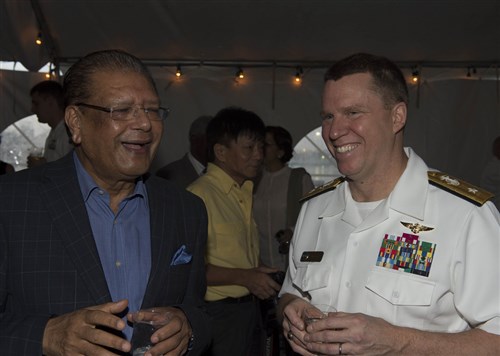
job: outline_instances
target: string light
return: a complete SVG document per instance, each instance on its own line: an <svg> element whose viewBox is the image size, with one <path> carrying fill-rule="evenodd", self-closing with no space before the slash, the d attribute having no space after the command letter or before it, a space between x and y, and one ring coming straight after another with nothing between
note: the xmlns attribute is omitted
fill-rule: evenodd
<svg viewBox="0 0 500 356"><path fill-rule="evenodd" d="M273 82L277 81L286 80L291 85L298 87L303 84L304 76L306 73L315 75L316 71L322 71L328 68L329 62L315 62L311 63L307 62L285 62L281 63L273 62L248 61L242 62L234 61L195 61L175 59L164 63L160 63L152 62L152 65L158 65L171 68L165 72L172 77L174 74L177 79L183 77L185 67L214 67L227 68L229 73L230 77L232 81L243 83L247 80L245 70L249 68L264 68L272 70ZM400 67L405 74L405 77L408 84L418 86L426 80L432 80L435 72L431 71L423 73L422 70L429 68L440 67L440 64L418 62L400 64ZM477 67L481 69L492 64L474 63L460 63L460 65L456 64L450 64L448 68L457 68L461 77L467 76L467 78L473 77L478 72ZM276 72L280 72L281 70L289 72L284 77L276 76ZM251 71L251 81L255 80L254 76L260 73ZM190 77L192 72L188 72ZM233 70L233 76L230 75Z"/></svg>
<svg viewBox="0 0 500 356"><path fill-rule="evenodd" d="M50 62L49 65L49 69L47 73L45 74L45 78L47 79L51 79L52 73L53 71L52 66L52 62Z"/></svg>
<svg viewBox="0 0 500 356"><path fill-rule="evenodd" d="M241 67L239 67L237 72L236 75L237 78L242 79L245 77L244 73Z"/></svg>
<svg viewBox="0 0 500 356"><path fill-rule="evenodd" d="M41 45L42 43L42 33L40 32L39 31L36 39L35 42L37 45Z"/></svg>
<svg viewBox="0 0 500 356"><path fill-rule="evenodd" d="M302 67L297 67L296 73L294 79L294 81L296 84L300 84L302 81L302 77L303 71Z"/></svg>
<svg viewBox="0 0 500 356"><path fill-rule="evenodd" d="M250 68L264 68L267 70L266 75L273 75L272 79L273 83L284 81L298 89L303 83L305 74L314 76L320 71L324 71L328 63L318 62L311 63L307 62L282 62L284 63L271 62L243 61L245 62L233 61L195 61L177 59L163 63L152 62L152 65L158 65L162 67L170 67L166 71L167 75L173 76L177 79L184 78L184 71L185 67L211 67L226 68L228 72L225 72L224 77L237 84L249 84L258 79L261 72L252 70L250 77L246 78L246 74L244 71ZM427 68L441 67L439 64L417 62L400 64L400 67L404 74L408 84L416 87L428 80L433 80L435 72L431 70L427 73ZM448 67L458 69L453 72L453 75L470 78L475 76L476 72L483 75L481 69L487 65L481 63L469 63L458 64ZM189 71L187 76L192 77L192 71ZM276 75L282 71L283 75ZM425 69L425 73L421 71ZM56 73L57 76L62 75Z"/></svg>
<svg viewBox="0 0 500 356"><path fill-rule="evenodd" d="M419 72L415 67L412 71L412 82L416 84L419 80Z"/></svg>
<svg viewBox="0 0 500 356"><path fill-rule="evenodd" d="M468 66L467 69L467 73L466 75L469 79L471 76L471 71L472 69L472 74L474 74L474 76L477 72L476 68L472 66Z"/></svg>

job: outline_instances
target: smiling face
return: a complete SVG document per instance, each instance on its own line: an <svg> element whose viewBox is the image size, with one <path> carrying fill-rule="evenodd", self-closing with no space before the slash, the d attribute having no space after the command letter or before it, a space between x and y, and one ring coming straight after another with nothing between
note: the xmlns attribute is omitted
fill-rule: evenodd
<svg viewBox="0 0 500 356"><path fill-rule="evenodd" d="M372 80L372 76L367 73L358 73L345 76L336 81L328 80L325 84L323 95L322 116L322 136L331 154L336 159L339 171L352 181L363 183L375 180L385 181L388 177L392 179L401 174L401 165L405 158L403 150L403 130L406 119L406 106L403 102L392 105L385 105L381 95L376 92Z"/></svg>
<svg viewBox="0 0 500 356"><path fill-rule="evenodd" d="M161 139L163 128L163 122L149 120L143 110L138 110L134 118L128 121L114 121L108 113L80 106L69 106L66 111L66 121L71 131L73 140L76 145L76 151L80 160L87 171L98 184L113 185L121 181L131 182L148 171ZM92 75L91 95L85 103L105 107L159 107L159 99L155 91L145 77L135 72L127 71L100 71Z"/></svg>

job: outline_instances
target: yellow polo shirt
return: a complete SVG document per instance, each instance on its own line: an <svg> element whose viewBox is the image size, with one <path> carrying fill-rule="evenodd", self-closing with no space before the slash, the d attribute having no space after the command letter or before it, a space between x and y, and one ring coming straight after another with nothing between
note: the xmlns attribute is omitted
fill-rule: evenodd
<svg viewBox="0 0 500 356"><path fill-rule="evenodd" d="M253 185L252 181L246 181L241 187L224 171L215 164L209 163L207 169L207 173L192 183L187 189L201 198L205 203L208 215L208 236L206 256L207 263L221 267L249 269L259 266L259 239L256 225L252 216L252 193ZM208 286L205 297L206 301L214 301L229 297L238 298L249 294L248 288L238 285L226 285L222 286Z"/></svg>

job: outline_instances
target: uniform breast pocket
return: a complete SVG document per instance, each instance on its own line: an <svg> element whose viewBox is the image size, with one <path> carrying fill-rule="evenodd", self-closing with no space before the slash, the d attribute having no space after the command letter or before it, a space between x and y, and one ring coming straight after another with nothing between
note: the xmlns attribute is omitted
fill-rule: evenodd
<svg viewBox="0 0 500 356"><path fill-rule="evenodd" d="M433 294L436 286L435 282L423 279L426 277L416 277L407 273L387 269L378 267L374 267L370 273L366 284L367 300L367 314L380 317L396 325L417 328L422 328L423 322L430 312Z"/></svg>
<svg viewBox="0 0 500 356"><path fill-rule="evenodd" d="M306 263L300 262L295 266L297 266L296 273L293 279L293 284L303 292L309 292L321 289L327 287L331 272L331 268L325 265L320 265L322 264L314 262Z"/></svg>

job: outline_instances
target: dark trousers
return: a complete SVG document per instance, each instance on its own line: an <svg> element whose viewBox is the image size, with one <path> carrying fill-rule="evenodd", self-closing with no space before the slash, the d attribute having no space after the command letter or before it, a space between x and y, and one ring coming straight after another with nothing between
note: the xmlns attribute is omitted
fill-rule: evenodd
<svg viewBox="0 0 500 356"><path fill-rule="evenodd" d="M213 341L211 346L208 351L203 354L205 356L253 356L261 354L255 352L255 345L260 343L255 340L257 327L260 323L260 315L257 301L250 297L240 302L230 298L220 301L207 303L206 310L211 319L211 324L213 336Z"/></svg>

